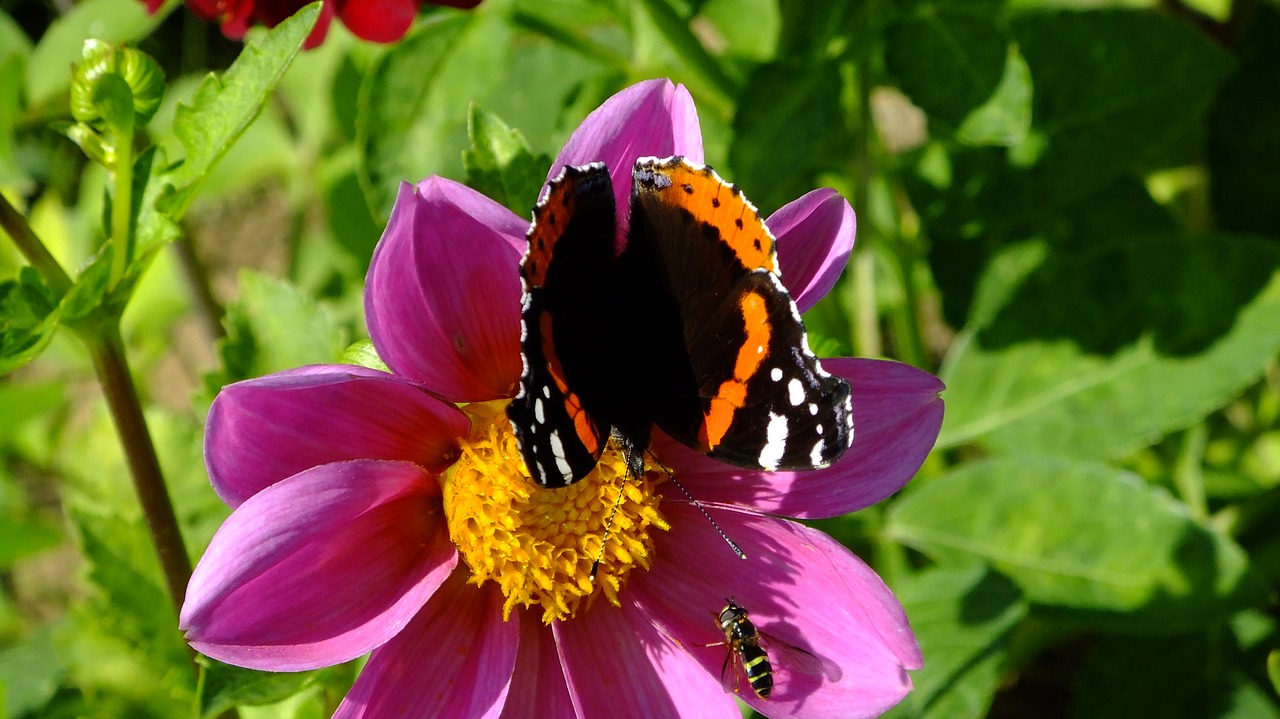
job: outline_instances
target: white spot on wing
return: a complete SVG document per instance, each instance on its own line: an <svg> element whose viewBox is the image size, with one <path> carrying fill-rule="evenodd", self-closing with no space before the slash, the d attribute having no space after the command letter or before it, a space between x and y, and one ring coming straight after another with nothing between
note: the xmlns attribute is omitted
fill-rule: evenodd
<svg viewBox="0 0 1280 719"><path fill-rule="evenodd" d="M776 367L771 370L770 376L772 380L776 382L781 380L783 376L782 369Z"/></svg>
<svg viewBox="0 0 1280 719"><path fill-rule="evenodd" d="M815 466L823 465L823 457L822 452L824 448L824 441L820 438L813 448L810 454L810 462Z"/></svg>
<svg viewBox="0 0 1280 719"><path fill-rule="evenodd" d="M758 458L758 465L767 470L773 470L777 468L785 451L788 432L788 424L785 415L771 413L767 431L767 441Z"/></svg>
<svg viewBox="0 0 1280 719"><path fill-rule="evenodd" d="M808 408L811 416L816 416L818 412L818 407L816 403L809 403Z"/></svg>
<svg viewBox="0 0 1280 719"><path fill-rule="evenodd" d="M789 400L792 406L798 406L803 403L805 396L803 384L798 378L792 378L788 383Z"/></svg>
<svg viewBox="0 0 1280 719"><path fill-rule="evenodd" d="M549 433L549 441L556 463L557 468L566 483L572 476L572 470L565 458L563 445L558 435L558 431Z"/></svg>

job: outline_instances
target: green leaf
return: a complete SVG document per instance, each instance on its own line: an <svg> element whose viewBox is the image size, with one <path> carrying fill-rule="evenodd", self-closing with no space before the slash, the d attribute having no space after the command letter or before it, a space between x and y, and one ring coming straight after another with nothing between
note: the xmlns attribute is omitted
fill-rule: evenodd
<svg viewBox="0 0 1280 719"><path fill-rule="evenodd" d="M249 43L231 67L221 76L210 74L202 82L191 105L180 105L174 121L174 132L186 150L185 160L168 174L167 180L174 188L173 194L164 198L160 209L175 220L182 217L206 175L255 118L308 36L319 14L319 3L305 7L266 34L261 40Z"/></svg>
<svg viewBox="0 0 1280 719"><path fill-rule="evenodd" d="M1278 694L1280 694L1280 648L1272 651L1268 654L1266 663L1268 676L1274 690Z"/></svg>
<svg viewBox="0 0 1280 719"><path fill-rule="evenodd" d="M96 39L115 44L132 42L147 36L164 18L164 14L148 15L145 4L132 0L84 0L70 5L70 10L53 21L34 49L27 65L27 96L31 105L39 106L67 92L71 81L70 66L82 59L82 51L85 40Z"/></svg>
<svg viewBox="0 0 1280 719"><path fill-rule="evenodd" d="M510 27L497 12L482 7L470 14L441 14L419 24L417 31L388 50L373 69L361 89L357 128L361 181L375 216L388 217L401 181L415 182L431 174L459 177L462 173L461 151L466 149L466 109L472 101L484 100L500 82L510 51Z"/></svg>
<svg viewBox="0 0 1280 719"><path fill-rule="evenodd" d="M1050 454L1083 458L1117 458L1153 442L1167 432L1187 426L1227 403L1258 377L1280 349L1280 247L1254 238L1225 235L1192 236L1156 236L1112 241L1076 258L1050 257L1015 288L989 291L994 296L1007 299L996 311L989 307L974 314L976 323L959 336L940 374L948 386L947 413L938 442L940 448L973 441L995 453L1011 455Z"/></svg>
<svg viewBox="0 0 1280 719"><path fill-rule="evenodd" d="M0 186L14 186L29 192L31 179L17 157L18 141L16 134L18 126L23 120L23 109L20 94L25 62L25 58L16 52L6 55L0 53ZM4 16L0 14L0 47L4 46Z"/></svg>
<svg viewBox="0 0 1280 719"><path fill-rule="evenodd" d="M343 353L342 362L346 364L351 364L390 373L390 369L382 360L370 340L366 338L358 340L350 345Z"/></svg>
<svg viewBox="0 0 1280 719"><path fill-rule="evenodd" d="M1026 606L1017 587L1006 578L981 565L961 569L932 569L894 585L895 592L906 610L926 661L923 669L912 674L915 690L886 716L895 719L908 717L958 719L985 717L998 685L1009 634L1025 615Z"/></svg>
<svg viewBox="0 0 1280 719"><path fill-rule="evenodd" d="M1074 719L1128 719L1132 717L1159 717L1163 719L1200 719L1207 717L1254 719L1280 716L1276 708L1250 681L1232 670L1242 662L1236 649L1216 636L1197 634L1188 636L1165 638L1131 638L1102 637L1091 647L1080 668L1073 694L1075 700L1071 715Z"/></svg>
<svg viewBox="0 0 1280 719"><path fill-rule="evenodd" d="M224 322L229 333L219 349L223 359L225 376L214 378L218 385L309 364L338 362L347 344L345 333L324 307L289 283L250 271L240 273L240 297L228 306Z"/></svg>
<svg viewBox="0 0 1280 719"><path fill-rule="evenodd" d="M59 659L53 643L51 630L46 629L25 640L17 643L0 652L0 698L4 699L0 707L0 715L9 717L38 716L40 710L52 700L59 685L66 673L66 668Z"/></svg>
<svg viewBox="0 0 1280 719"><path fill-rule="evenodd" d="M1238 39L1236 49L1240 64L1219 93L1208 117L1208 164L1211 175L1209 189L1215 217L1221 228L1244 232L1258 232L1280 238L1280 204L1273 199L1280 196L1280 173L1274 172L1280 163L1280 94L1280 44L1274 41L1280 34L1280 8L1261 2L1245 16L1244 30Z"/></svg>
<svg viewBox="0 0 1280 719"><path fill-rule="evenodd" d="M50 521L36 517L0 516L0 568L11 568L14 563L55 546L61 541L63 535L58 526Z"/></svg>
<svg viewBox="0 0 1280 719"><path fill-rule="evenodd" d="M518 214L524 215L539 195L547 169L553 160L548 156L534 154L520 131L509 127L497 116L473 104L468 117L468 131L472 147L462 153L467 185L502 204Z"/></svg>
<svg viewBox="0 0 1280 719"><path fill-rule="evenodd" d="M889 510L887 534L920 549L943 564L985 562L1013 579L1044 615L1070 623L1133 634L1170 634L1212 624L1265 599L1260 582L1249 572L1247 555L1234 542L1194 522L1180 503L1131 474L1098 464L1042 459L1005 459L974 462L914 489Z"/></svg>
<svg viewBox="0 0 1280 719"><path fill-rule="evenodd" d="M852 143L842 103L843 81L834 62L807 68L783 62L758 67L746 84L748 95L743 97L734 120L734 137L729 153L729 163L733 169L732 178L766 214L812 189L815 176L824 171L844 168L852 154ZM757 98L770 98L766 103Z"/></svg>
<svg viewBox="0 0 1280 719"><path fill-rule="evenodd" d="M261 672L229 665L201 656L198 660L202 677L202 689L199 699L198 716L202 719L215 719L227 711L239 706L257 706L279 702L302 691L315 683L317 672Z"/></svg>
<svg viewBox="0 0 1280 719"><path fill-rule="evenodd" d="M24 266L16 279L0 281L0 374L5 374L32 361L42 352L52 338L61 315L61 308L54 300L37 271L29 266Z"/></svg>
<svg viewBox="0 0 1280 719"><path fill-rule="evenodd" d="M957 132L957 138L963 143L974 146L1014 146L1026 141L1032 122L1032 110L1033 84L1030 70L1016 47L1010 45L999 85L989 99L966 117Z"/></svg>
<svg viewBox="0 0 1280 719"><path fill-rule="evenodd" d="M1009 39L988 7L982 4L938 2L926 2L919 5L912 14L890 28L886 41L886 63L889 70L899 81L899 88L930 116L956 128L968 114L992 96L1001 80L1009 51Z"/></svg>
<svg viewBox="0 0 1280 719"><path fill-rule="evenodd" d="M1033 129L1028 141L1013 149L1008 177L986 188L986 205L996 212L1041 212L1085 196L1130 171L1187 131L1204 113L1231 65L1228 56L1190 25L1158 13L1104 10L1091 12L1029 12L1016 15L1010 28L1034 80Z"/></svg>
<svg viewBox="0 0 1280 719"><path fill-rule="evenodd" d="M7 446L24 427L28 422L32 422L36 418L64 405L67 399L67 389L62 381L43 381L45 382L0 383L0 406L6 409L0 415L0 448Z"/></svg>

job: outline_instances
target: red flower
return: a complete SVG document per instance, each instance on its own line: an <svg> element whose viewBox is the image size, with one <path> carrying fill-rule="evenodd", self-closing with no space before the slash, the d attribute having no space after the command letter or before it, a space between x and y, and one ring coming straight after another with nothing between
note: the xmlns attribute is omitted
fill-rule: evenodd
<svg viewBox="0 0 1280 719"><path fill-rule="evenodd" d="M352 33L363 39L375 42L390 43L400 39L410 28L423 0L336 0L323 3L320 17L306 42L306 47L311 48L320 44L326 35L330 21L335 14ZM312 0L185 0L188 6L200 19L220 23L223 34L232 39L240 39L251 25L258 24L274 27L308 4ZM430 4L473 9L481 0L431 0ZM163 0L143 0L152 14L163 4Z"/></svg>

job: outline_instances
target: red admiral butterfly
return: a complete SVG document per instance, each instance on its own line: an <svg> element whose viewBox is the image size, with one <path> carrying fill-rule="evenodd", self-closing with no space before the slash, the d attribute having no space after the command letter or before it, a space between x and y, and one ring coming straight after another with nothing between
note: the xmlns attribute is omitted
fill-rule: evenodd
<svg viewBox="0 0 1280 719"><path fill-rule="evenodd" d="M733 465L760 470L812 469L830 465L848 448L854 436L849 383L825 373L810 350L798 309L780 281L774 239L750 201L713 171L676 157L639 159L634 166L627 246L615 253L616 207L609 173L603 163L565 167L536 208L522 265L522 373L519 393L506 409L529 473L540 486L561 488L582 478L594 468L611 433L622 447L630 470L639 475L653 425L692 448Z"/></svg>

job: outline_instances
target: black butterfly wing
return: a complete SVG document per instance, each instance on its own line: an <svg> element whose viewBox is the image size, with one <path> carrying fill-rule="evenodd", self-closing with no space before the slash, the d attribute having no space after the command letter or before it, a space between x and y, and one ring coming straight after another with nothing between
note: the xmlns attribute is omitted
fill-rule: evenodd
<svg viewBox="0 0 1280 719"><path fill-rule="evenodd" d="M546 198L537 205L528 235L529 247L521 264L523 299L521 318L523 369L518 393L506 410L531 478L543 487L562 487L580 480L595 467L611 431L607 420L592 411L592 399L602 385L598 331L609 321L608 274L612 263L616 216L610 178L603 164L566 168L550 184Z"/></svg>
<svg viewBox="0 0 1280 719"><path fill-rule="evenodd" d="M671 395L652 410L659 426L676 439L713 457L743 467L771 470L807 469L827 466L839 458L852 442L853 429L849 383L826 373L810 350L800 313L779 279L774 239L754 208L736 187L724 182L713 171L676 157L663 160L643 158L634 167L630 238L627 251L635 265L658 278L654 293L668 296L677 314L685 376L678 375L673 387L691 387L697 401L690 403ZM652 325L663 326L662 318L654 318ZM680 364L667 358L665 365Z"/></svg>

